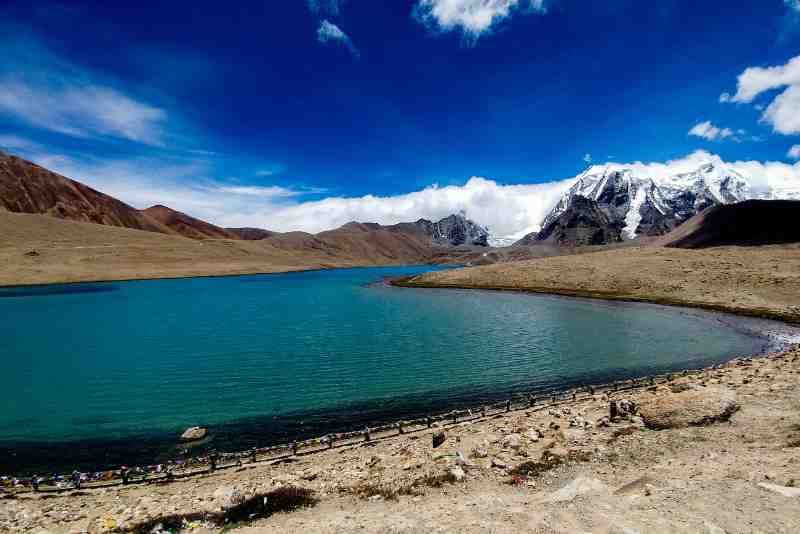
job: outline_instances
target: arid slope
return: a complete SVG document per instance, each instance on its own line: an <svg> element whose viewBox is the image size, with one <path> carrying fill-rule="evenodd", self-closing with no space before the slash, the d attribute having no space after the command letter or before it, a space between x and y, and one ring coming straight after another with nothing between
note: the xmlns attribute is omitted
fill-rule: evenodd
<svg viewBox="0 0 800 534"><path fill-rule="evenodd" d="M422 275L405 283L419 287L446 287L500 289L689 305L800 322L800 244L752 247L724 247L694 250L653 247L638 247L483 266Z"/></svg>
<svg viewBox="0 0 800 534"><path fill-rule="evenodd" d="M315 268L362 265L363 261L343 256L335 257L310 250L284 250L270 245L265 241L223 240L198 240L182 237L96 224L67 221L41 215L9 213L0 209L0 285L32 284L65 282L153 278L274 272Z"/></svg>
<svg viewBox="0 0 800 534"><path fill-rule="evenodd" d="M196 239L240 239L239 235L217 226L195 218L183 213L162 205L156 205L141 211L143 214L155 220L171 229L176 233L185 237Z"/></svg>
<svg viewBox="0 0 800 534"><path fill-rule="evenodd" d="M172 230L132 207L110 196L95 190L83 184L53 172L23 159L0 152L0 208L16 213L42 214L64 219L171 234Z"/></svg>

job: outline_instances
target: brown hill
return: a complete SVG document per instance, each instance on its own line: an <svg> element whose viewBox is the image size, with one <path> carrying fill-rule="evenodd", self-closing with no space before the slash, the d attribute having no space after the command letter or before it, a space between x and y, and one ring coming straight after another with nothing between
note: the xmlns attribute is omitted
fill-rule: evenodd
<svg viewBox="0 0 800 534"><path fill-rule="evenodd" d="M42 215L10 213L0 209L0 285L128 279L277 272L310 268L343 267L366 264L343 257L339 258L305 249L285 250L269 245L266 241L224 240L198 240L185 237L104 225L70 221Z"/></svg>
<svg viewBox="0 0 800 534"><path fill-rule="evenodd" d="M273 236L277 234L277 232L275 232L258 228L253 228L245 227L243 228L225 228L225 230L238 236L239 239L253 241L265 239Z"/></svg>
<svg viewBox="0 0 800 534"><path fill-rule="evenodd" d="M225 229L195 218L162 205L156 205L141 211L147 216L157 221L171 229L177 234L194 239L241 239L238 235Z"/></svg>
<svg viewBox="0 0 800 534"><path fill-rule="evenodd" d="M324 242L348 257L356 257L378 262L422 262L430 260L437 248L432 245L428 237L417 231L399 231L395 228L385 227L375 223L361 223L351 222L337 229L323 232L316 234L315 238Z"/></svg>
<svg viewBox="0 0 800 534"><path fill-rule="evenodd" d="M0 207L15 213L43 214L65 219L171 234L173 231L130 206L110 196L97 191L83 184L50 171L23 159L0 152Z"/></svg>
<svg viewBox="0 0 800 534"><path fill-rule="evenodd" d="M800 218L800 201L784 200L749 200L734 204L713 206L696 215L659 240L658 244L676 248L703 248L719 246L751 246L800 242L800 226L797 222Z"/></svg>

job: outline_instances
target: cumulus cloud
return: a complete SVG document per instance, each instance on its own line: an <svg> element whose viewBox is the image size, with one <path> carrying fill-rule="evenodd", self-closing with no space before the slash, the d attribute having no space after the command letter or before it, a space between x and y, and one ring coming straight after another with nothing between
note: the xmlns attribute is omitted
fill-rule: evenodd
<svg viewBox="0 0 800 534"><path fill-rule="evenodd" d="M488 226L493 236L502 237L521 237L527 233L538 229L542 220L572 183L572 179L533 185L502 185L486 178L472 177L462 186L432 186L407 194L391 196L331 197L316 201L310 201L280 207L274 211L257 209L249 213L233 214L227 219L232 226L256 223L268 228L281 231L297 229L313 232L336 227L353 220L389 224L423 218L436 220L460 211L481 224Z"/></svg>
<svg viewBox="0 0 800 534"><path fill-rule="evenodd" d="M715 126L709 121L705 121L695 125L694 127L689 130L688 135L702 138L711 141L723 140L729 138L736 140L738 139L730 128L720 128Z"/></svg>
<svg viewBox="0 0 800 534"><path fill-rule="evenodd" d="M784 0L785 3L787 7L790 11L794 11L795 12L800 13L800 0Z"/></svg>
<svg viewBox="0 0 800 534"><path fill-rule="evenodd" d="M511 16L514 11L542 13L546 11L545 0L418 0L414 10L415 18L431 30L448 31L461 30L467 38L473 41L485 33L490 31L492 26Z"/></svg>
<svg viewBox="0 0 800 534"><path fill-rule="evenodd" d="M323 20L320 24L317 33L319 42L323 44L340 44L349 50L356 59L360 58L360 53L348 35L341 30L337 25L327 20Z"/></svg>
<svg viewBox="0 0 800 534"><path fill-rule="evenodd" d="M787 155L787 157L795 160L800 159L800 145L794 145L788 150Z"/></svg>
<svg viewBox="0 0 800 534"><path fill-rule="evenodd" d="M773 99L763 112L761 120L766 123L770 124L775 132L787 135L800 133L800 55L792 59L784 65L769 67L749 67L737 79L737 92L733 95L724 92L719 99L723 102L742 103L751 103L761 94L778 89L784 89L781 93Z"/></svg>

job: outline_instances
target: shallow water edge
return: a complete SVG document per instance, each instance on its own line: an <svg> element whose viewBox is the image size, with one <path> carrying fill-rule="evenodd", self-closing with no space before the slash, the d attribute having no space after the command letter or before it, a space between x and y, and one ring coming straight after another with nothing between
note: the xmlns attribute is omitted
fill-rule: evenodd
<svg viewBox="0 0 800 534"><path fill-rule="evenodd" d="M591 385L600 388L611 383L710 367L738 358L770 355L800 344L800 329L777 321L682 307L679 313L707 321L712 320L758 341L759 350L752 354L732 354L721 357L710 357L689 368L685 365L656 365L633 372L623 369L611 369L558 379L548 388L533 383L503 387L454 388L432 392L424 396L411 395L373 401L350 403L333 409L321 410L304 410L280 415L244 418L212 426L210 438L192 447L178 444L175 433L159 431L145 432L119 439L88 439L57 441L0 441L0 473L21 476L35 473L68 472L75 468L84 471L113 469L123 465L147 465L199 456L211 451L232 452L316 438L325 435L359 430L405 420L447 413L454 410L479 409L483 406L529 395L548 396ZM623 307L658 308L660 304L608 300L600 304L610 308ZM538 294L539 298L575 300L585 298ZM98 422L87 418L82 424L92 425ZM460 290L479 293L483 290ZM400 288L392 288L397 291L408 291ZM26 421L15 421L23 426Z"/></svg>

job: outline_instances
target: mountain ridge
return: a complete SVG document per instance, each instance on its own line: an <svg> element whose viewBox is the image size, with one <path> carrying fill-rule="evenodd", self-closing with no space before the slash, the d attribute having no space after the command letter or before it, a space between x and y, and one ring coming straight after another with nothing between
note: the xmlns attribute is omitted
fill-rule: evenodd
<svg viewBox="0 0 800 534"><path fill-rule="evenodd" d="M725 205L752 199L800 199L800 183L794 188L757 188L752 179L746 177L721 161L710 161L699 164L694 171L671 174L661 174L622 165L593 166L577 176L574 182L543 220L539 231L527 235L518 241L517 245L543 241L549 238L556 226L564 226L566 221L558 219L566 213L572 224L587 223L587 210L598 209L608 217L607 232L611 243L616 241L616 228L621 226L620 239L628 240L640 237L653 237L667 234L692 217L712 206ZM576 246L581 243L566 239L563 244ZM577 212L583 212L583 223L578 220ZM576 199L588 199L588 203Z"/></svg>

